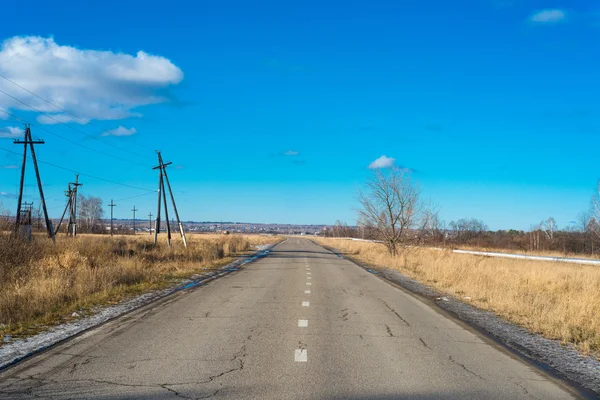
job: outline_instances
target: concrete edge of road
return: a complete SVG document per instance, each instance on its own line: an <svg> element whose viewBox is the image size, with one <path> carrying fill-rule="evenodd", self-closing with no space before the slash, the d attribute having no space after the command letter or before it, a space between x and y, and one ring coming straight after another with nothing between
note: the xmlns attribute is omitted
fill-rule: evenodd
<svg viewBox="0 0 600 400"><path fill-rule="evenodd" d="M0 373L23 361L48 350L56 346L101 326L118 318L177 293L194 288L238 270L244 266L268 255L271 250L283 240L260 248L247 256L239 257L230 263L219 268L205 273L195 275L166 289L145 293L112 306L104 307L92 315L50 328L49 330L27 338L17 340L0 347Z"/></svg>
<svg viewBox="0 0 600 400"><path fill-rule="evenodd" d="M436 311L483 336L488 342L496 345L530 365L534 367L575 394L586 399L600 399L600 361L582 355L572 346L563 346L559 341L547 339L540 335L532 333L523 328L505 320L489 311L481 310L454 297L443 293L408 277L395 270L374 266L366 265L351 257L347 256L333 248L316 242L319 246L323 247L339 257L350 261L359 267L400 289L431 307Z"/></svg>

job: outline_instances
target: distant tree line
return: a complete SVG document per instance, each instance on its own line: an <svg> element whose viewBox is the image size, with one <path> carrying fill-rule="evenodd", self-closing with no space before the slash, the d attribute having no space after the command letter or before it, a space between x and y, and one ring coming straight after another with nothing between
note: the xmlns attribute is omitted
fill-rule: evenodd
<svg viewBox="0 0 600 400"><path fill-rule="evenodd" d="M451 247L476 247L503 250L530 251L552 251L567 254L596 254L600 252L600 180L592 198L590 209L578 215L578 220L565 227L559 227L552 216L531 226L530 231L516 230L505 230L491 231L483 221L475 218L463 218L447 223L439 218L439 213L436 208L424 203L421 198L419 187L414 182L407 171L399 169L393 169L389 171L376 171L359 192L358 197L361 207L358 213L358 226L350 226L340 221L325 231L323 235L334 237L350 237L381 241L391 255L396 255L400 248L411 245L421 245Z"/></svg>

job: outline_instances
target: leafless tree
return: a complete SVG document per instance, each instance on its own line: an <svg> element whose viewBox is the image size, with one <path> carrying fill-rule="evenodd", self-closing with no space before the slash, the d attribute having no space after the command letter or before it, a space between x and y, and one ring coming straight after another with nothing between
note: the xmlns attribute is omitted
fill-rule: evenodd
<svg viewBox="0 0 600 400"><path fill-rule="evenodd" d="M413 182L409 173L399 169L393 169L386 172L379 170L368 180L364 188L359 190L358 197L361 207L359 211L359 219L372 233L375 239L383 242L392 256L398 255L398 246L404 246L411 237L411 230L417 226L422 209L420 198L420 191L417 185Z"/></svg>
<svg viewBox="0 0 600 400"><path fill-rule="evenodd" d="M594 194L593 195L591 201L591 205L589 213L590 220L589 223L589 227L596 235L600 237L600 180L599 180Z"/></svg>
<svg viewBox="0 0 600 400"><path fill-rule="evenodd" d="M484 233L488 230L488 226L481 220L474 218L468 219L462 218L458 220L450 222L449 227L453 232L453 236L457 242L463 242L465 243L473 239L477 238L478 241Z"/></svg>
<svg viewBox="0 0 600 400"><path fill-rule="evenodd" d="M423 240L429 238L434 239L439 238L441 234L441 227L442 223L439 217L439 207L430 205L423 208L421 217L420 230L421 235Z"/></svg>
<svg viewBox="0 0 600 400"><path fill-rule="evenodd" d="M78 216L79 230L82 232L94 232L103 231L102 224L103 213L102 201L99 197L79 195L78 202Z"/></svg>
<svg viewBox="0 0 600 400"><path fill-rule="evenodd" d="M554 238L554 233L557 229L556 223L553 217L550 217L546 220L541 222L539 226L541 230L545 233L548 239L553 240Z"/></svg>
<svg viewBox="0 0 600 400"><path fill-rule="evenodd" d="M578 230L581 232L589 232L591 229L592 218L589 212L580 212L577 216Z"/></svg>

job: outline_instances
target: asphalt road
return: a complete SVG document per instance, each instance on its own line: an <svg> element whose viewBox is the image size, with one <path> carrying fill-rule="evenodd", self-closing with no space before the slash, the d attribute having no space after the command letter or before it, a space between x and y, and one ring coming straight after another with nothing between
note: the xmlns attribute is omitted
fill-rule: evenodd
<svg viewBox="0 0 600 400"><path fill-rule="evenodd" d="M574 397L562 385L515 358L483 337L439 312L429 304L395 287L355 265L304 239L291 238L275 247L269 256L209 284L180 293L124 316L13 367L0 375L0 399L199 399L203 398L226 399L565 399Z"/></svg>

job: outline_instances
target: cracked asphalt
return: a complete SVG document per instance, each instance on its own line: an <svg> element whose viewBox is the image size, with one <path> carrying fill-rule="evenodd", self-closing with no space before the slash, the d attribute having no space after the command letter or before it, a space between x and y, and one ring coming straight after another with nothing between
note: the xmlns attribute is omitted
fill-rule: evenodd
<svg viewBox="0 0 600 400"><path fill-rule="evenodd" d="M253 399L564 399L577 397L566 386L516 358L466 326L449 318L426 301L397 288L348 261L305 239L291 238L272 249L270 255L229 275L188 291L183 291L124 316L42 353L0 374L0 399ZM307 357L297 362L295 352Z"/></svg>

